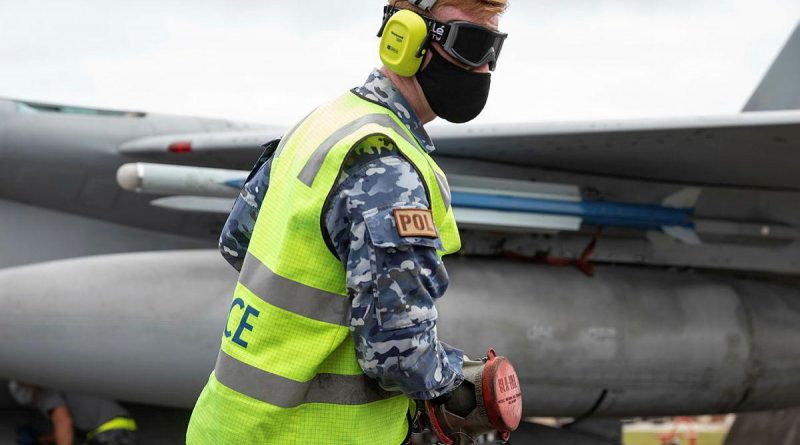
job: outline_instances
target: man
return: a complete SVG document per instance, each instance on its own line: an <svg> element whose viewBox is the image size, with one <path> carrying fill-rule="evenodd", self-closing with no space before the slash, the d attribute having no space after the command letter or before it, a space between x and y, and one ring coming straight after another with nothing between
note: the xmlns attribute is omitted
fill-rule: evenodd
<svg viewBox="0 0 800 445"><path fill-rule="evenodd" d="M9 384L9 392L20 405L36 409L49 419L53 428L52 434L46 434L38 437L38 443L53 443L57 445L74 445L76 434L81 438L79 443L90 445L134 445L136 441L136 424L126 409L114 401L71 392L59 391L11 380Z"/></svg>
<svg viewBox="0 0 800 445"><path fill-rule="evenodd" d="M435 147L422 126L438 116L454 122L465 122L480 114L488 95L490 75L505 36L496 31L505 0L420 0L394 2L385 9L384 26L400 44L418 39L424 42L406 62L417 63L410 74L394 62L390 53L381 53L386 66L372 72L364 85L315 110L277 142L270 143L245 184L220 239L220 250L233 267L241 271L215 370L197 402L187 433L188 444L362 444L397 445L408 442L416 400L442 400L463 382L463 352L437 340L435 300L442 296L449 280L440 256L458 251L460 244L449 201L449 190L443 173L428 155ZM395 34L394 19L422 25L422 35L406 37Z"/></svg>

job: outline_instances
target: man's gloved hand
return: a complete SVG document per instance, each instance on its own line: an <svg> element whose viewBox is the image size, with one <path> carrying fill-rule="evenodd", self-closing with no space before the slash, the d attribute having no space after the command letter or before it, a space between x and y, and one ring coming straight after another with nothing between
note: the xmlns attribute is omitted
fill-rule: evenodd
<svg viewBox="0 0 800 445"><path fill-rule="evenodd" d="M498 431L502 440L507 441L511 431L516 430L522 418L522 396L516 373L510 362L504 357L497 357L493 350L489 350L488 357L476 362L465 358L463 368L465 379L461 385L451 392L432 400L423 402L426 426L436 435L437 439L446 445L468 443L476 437L492 431Z"/></svg>

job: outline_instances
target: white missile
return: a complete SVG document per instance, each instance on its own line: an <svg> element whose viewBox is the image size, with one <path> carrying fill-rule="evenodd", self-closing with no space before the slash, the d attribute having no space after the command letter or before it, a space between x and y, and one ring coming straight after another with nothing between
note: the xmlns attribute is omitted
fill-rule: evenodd
<svg viewBox="0 0 800 445"><path fill-rule="evenodd" d="M482 230L529 231L540 233L553 233L561 231L578 231L584 223L606 226L634 227L649 231L648 238L657 243L668 244L677 240L694 245L701 244L700 236L737 242L789 243L798 238L797 228L774 222L770 223L701 219L694 216L692 210L701 192L698 188L685 188L666 198L660 207L646 204L623 203L610 201L582 201L578 185L494 179L462 175L451 175L449 180L455 215L460 227ZM121 166L117 172L117 182L123 189L140 193L171 195L153 200L152 205L178 211L195 212L228 213L248 175L248 171L148 163L129 163ZM543 208L540 212L533 210L515 211L515 206ZM667 211L670 216L660 225L653 222ZM491 201L476 206L472 200L489 197ZM685 219L685 225L673 224L676 215ZM658 237L662 232L652 232L653 224L661 229L666 238ZM509 198L514 202L504 207L501 198ZM561 213L549 209L554 205L560 205ZM620 216L625 214L633 223Z"/></svg>
<svg viewBox="0 0 800 445"><path fill-rule="evenodd" d="M236 196L249 172L238 170L232 170L147 163L129 163L121 166L117 172L117 182L123 189L139 193L214 197L231 198Z"/></svg>

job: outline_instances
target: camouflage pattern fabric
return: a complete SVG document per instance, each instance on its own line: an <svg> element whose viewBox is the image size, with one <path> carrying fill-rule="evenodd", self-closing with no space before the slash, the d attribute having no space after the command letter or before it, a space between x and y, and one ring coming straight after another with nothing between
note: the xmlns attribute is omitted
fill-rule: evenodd
<svg viewBox="0 0 800 445"><path fill-rule="evenodd" d="M268 186L271 167L271 159L277 145L271 143L266 146L265 151L259 158L240 191L221 233L218 246L223 258L237 270L241 271L246 252L254 229L260 206L265 196Z"/></svg>
<svg viewBox="0 0 800 445"><path fill-rule="evenodd" d="M439 341L437 337L435 301L444 294L448 283L447 273L435 250L442 247L440 239L399 237L392 214L394 208L430 208L423 182L410 163L400 155L395 144L388 137L376 136L365 140L351 153L339 178L324 216L329 237L345 267L348 293L352 299L351 326L359 362L365 373L374 378L386 389L401 391L416 399L431 399L451 391L463 381L463 352ZM220 237L220 250L226 259L239 271L269 182L270 162L265 160L245 184ZM434 146L412 109L388 79L376 70L371 73L366 84L353 90L356 94L391 109L412 132L423 147L431 151Z"/></svg>
<svg viewBox="0 0 800 445"><path fill-rule="evenodd" d="M392 110L412 133L424 149L429 153L435 150L433 143L423 126L411 107L402 95L387 77L382 74L379 70L373 70L370 74L365 84L352 90L354 92L365 99L384 106Z"/></svg>

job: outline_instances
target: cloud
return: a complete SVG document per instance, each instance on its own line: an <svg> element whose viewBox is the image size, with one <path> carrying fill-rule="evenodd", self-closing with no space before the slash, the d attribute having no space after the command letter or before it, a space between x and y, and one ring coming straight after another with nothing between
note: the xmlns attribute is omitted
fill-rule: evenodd
<svg viewBox="0 0 800 445"><path fill-rule="evenodd" d="M308 110L362 81L378 60L376 50L381 2L347 1L263 2L239 1L139 1L103 0L19 2L0 0L0 95L85 105L218 117L267 123L288 124L306 114ZM800 6L793 0L715 0L662 2L634 0L599 2L592 0L528 0L515 2L500 24L510 35L493 81L492 98L479 122L591 119L672 115L734 113L740 109L800 17Z"/></svg>

